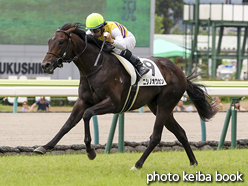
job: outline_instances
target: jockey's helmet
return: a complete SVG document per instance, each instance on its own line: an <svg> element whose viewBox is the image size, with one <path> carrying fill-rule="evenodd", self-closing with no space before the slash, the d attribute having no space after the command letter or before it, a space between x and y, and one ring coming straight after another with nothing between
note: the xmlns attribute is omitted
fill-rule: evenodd
<svg viewBox="0 0 248 186"><path fill-rule="evenodd" d="M101 27L105 22L105 21L102 15L98 13L93 13L89 15L86 19L86 28L89 29L95 29Z"/></svg>

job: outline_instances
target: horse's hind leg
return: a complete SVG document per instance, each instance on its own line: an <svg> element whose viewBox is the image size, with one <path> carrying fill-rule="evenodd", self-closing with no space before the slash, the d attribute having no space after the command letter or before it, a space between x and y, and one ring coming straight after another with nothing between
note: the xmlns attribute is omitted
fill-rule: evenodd
<svg viewBox="0 0 248 186"><path fill-rule="evenodd" d="M156 119L155 124L154 126L152 135L151 135L149 144L147 148L139 160L136 162L135 167L131 168L133 169L137 168L141 168L143 165L145 161L149 155L160 141L161 141L162 134L164 123L165 120L167 116L165 116L164 112L159 112L159 110L158 108L156 115Z"/></svg>
<svg viewBox="0 0 248 186"><path fill-rule="evenodd" d="M177 122L174 118L173 115L173 113L171 113L169 117L166 121L165 123L165 127L175 135L177 139L181 142L187 154L190 161L190 165L196 166L198 165L197 161L189 144L186 134L184 130Z"/></svg>
<svg viewBox="0 0 248 186"><path fill-rule="evenodd" d="M155 102L151 101L151 102L147 104L149 108L154 115L156 115L157 109L157 104Z"/></svg>

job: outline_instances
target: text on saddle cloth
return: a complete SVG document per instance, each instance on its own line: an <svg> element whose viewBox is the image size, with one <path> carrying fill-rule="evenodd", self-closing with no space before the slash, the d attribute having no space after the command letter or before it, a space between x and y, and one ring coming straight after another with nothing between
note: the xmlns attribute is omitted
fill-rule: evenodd
<svg viewBox="0 0 248 186"><path fill-rule="evenodd" d="M141 77L140 82L139 80L138 86L162 86L167 85L167 84L158 67L152 60L145 58L140 58L140 59L144 65L145 66L149 69L150 69L148 73Z"/></svg>

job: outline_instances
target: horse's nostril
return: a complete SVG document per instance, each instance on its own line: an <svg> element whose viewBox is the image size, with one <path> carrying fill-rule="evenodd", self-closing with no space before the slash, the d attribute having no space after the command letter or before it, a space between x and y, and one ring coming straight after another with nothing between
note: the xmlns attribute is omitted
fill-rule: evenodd
<svg viewBox="0 0 248 186"><path fill-rule="evenodd" d="M41 65L42 69L46 69L50 67L51 64L47 62L46 62Z"/></svg>

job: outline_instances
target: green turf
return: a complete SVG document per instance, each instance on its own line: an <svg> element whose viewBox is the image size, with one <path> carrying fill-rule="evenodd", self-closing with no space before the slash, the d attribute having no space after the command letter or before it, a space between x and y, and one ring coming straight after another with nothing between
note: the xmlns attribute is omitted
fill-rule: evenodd
<svg viewBox="0 0 248 186"><path fill-rule="evenodd" d="M0 102L0 111L5 112L12 112L13 110L13 106L6 105L2 105Z"/></svg>
<svg viewBox="0 0 248 186"><path fill-rule="evenodd" d="M196 157L199 163L197 167L189 167L189 161L184 151L176 152L177 151L165 152L161 152L153 153L149 156L142 169L134 171L129 170L141 156L141 153L105 154L98 154L95 160L90 161L85 154L69 155L24 156L6 156L0 157L0 185L26 185L47 185L84 185L82 186L94 185L98 186L103 185L114 186L125 185L132 186L147 185L147 174L153 174L154 170L158 174L178 174L181 178L179 182L159 182L157 181L150 184L151 185L171 184L184 185L247 185L246 181L246 176L248 172L248 161L247 157L248 149L243 150L233 150L211 151L194 151ZM245 182L238 182L234 183L230 182L215 182L215 170L222 174L236 174L238 170L243 175L242 178ZM183 170L188 174L196 174L197 170L204 174L208 174L212 175L212 182L195 182L183 181Z"/></svg>

